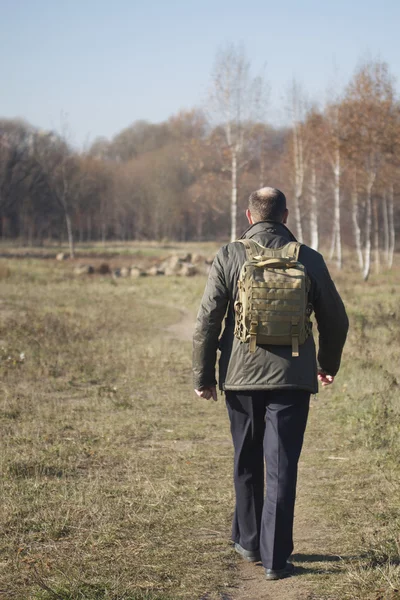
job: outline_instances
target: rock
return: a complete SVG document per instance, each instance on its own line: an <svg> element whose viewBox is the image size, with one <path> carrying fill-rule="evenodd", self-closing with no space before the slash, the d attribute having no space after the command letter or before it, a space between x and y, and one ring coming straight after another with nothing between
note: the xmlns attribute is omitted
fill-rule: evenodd
<svg viewBox="0 0 400 600"><path fill-rule="evenodd" d="M158 276L163 275L165 274L164 270L161 269L156 266L154 266L147 270L147 274L153 276Z"/></svg>
<svg viewBox="0 0 400 600"><path fill-rule="evenodd" d="M165 260L160 264L158 268L161 270L164 270L166 275L171 275L175 274L180 270L181 262L179 257L175 255L174 255Z"/></svg>
<svg viewBox="0 0 400 600"><path fill-rule="evenodd" d="M67 259L67 255L63 252L61 252L56 255L56 260L61 261L63 261Z"/></svg>
<svg viewBox="0 0 400 600"><path fill-rule="evenodd" d="M185 255L180 257L177 255L173 255L166 259L156 267L152 267L148 272L150 274L161 274L160 271L167 276L191 276L197 273L199 271L196 267L191 261L192 255L188 253ZM204 258L200 260L198 259L200 265L201 260L204 262ZM158 273L155 273L157 269Z"/></svg>
<svg viewBox="0 0 400 600"><path fill-rule="evenodd" d="M205 264L206 260L206 259L203 255L197 254L193 254L191 262L194 265L200 265Z"/></svg>
<svg viewBox="0 0 400 600"><path fill-rule="evenodd" d="M120 270L120 276L123 277L128 277L130 274L130 268L126 267L122 267Z"/></svg>
<svg viewBox="0 0 400 600"><path fill-rule="evenodd" d="M111 272L110 266L106 263L101 263L98 268L98 270L97 272L102 275L110 274Z"/></svg>
<svg viewBox="0 0 400 600"><path fill-rule="evenodd" d="M179 273L180 276L185 276L187 277L195 275L197 273L197 269L196 266L190 263L185 263L181 265L181 269Z"/></svg>
<svg viewBox="0 0 400 600"><path fill-rule="evenodd" d="M146 272L141 270L139 267L133 266L130 270L130 276L133 277L139 277L146 276L147 274Z"/></svg>
<svg viewBox="0 0 400 600"><path fill-rule="evenodd" d="M186 264L192 264L186 260L192 255L189 254L184 257L180 257L176 255L172 256L164 261L159 267L161 269L165 271L165 275L170 276L181 275L182 270ZM184 274L186 274L186 270Z"/></svg>
<svg viewBox="0 0 400 600"><path fill-rule="evenodd" d="M74 270L74 274L80 276L93 274L95 271L94 267L90 265L77 265Z"/></svg>

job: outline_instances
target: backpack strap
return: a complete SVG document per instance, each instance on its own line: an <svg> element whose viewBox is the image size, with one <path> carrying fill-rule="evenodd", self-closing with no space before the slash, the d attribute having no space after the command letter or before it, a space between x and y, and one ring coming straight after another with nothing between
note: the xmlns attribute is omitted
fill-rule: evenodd
<svg viewBox="0 0 400 600"><path fill-rule="evenodd" d="M293 242L290 242L285 246L286 252L285 252L287 257L296 261L298 261L299 254L302 244L296 241L297 242L291 241Z"/></svg>
<svg viewBox="0 0 400 600"><path fill-rule="evenodd" d="M266 248L252 239L240 239L236 240L245 246L248 259L251 260L257 256L263 256L265 254L271 258L276 257L293 259L297 262L302 244L296 241L293 241L280 248Z"/></svg>
<svg viewBox="0 0 400 600"><path fill-rule="evenodd" d="M240 240L236 240L241 243L245 246L248 259L250 260L259 255L262 254L263 247L252 239L238 239Z"/></svg>

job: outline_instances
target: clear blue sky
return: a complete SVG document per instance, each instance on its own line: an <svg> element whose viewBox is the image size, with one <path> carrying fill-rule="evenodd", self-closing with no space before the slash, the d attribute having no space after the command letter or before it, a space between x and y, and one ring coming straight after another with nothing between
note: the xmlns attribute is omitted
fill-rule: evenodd
<svg viewBox="0 0 400 600"><path fill-rule="evenodd" d="M59 129L63 113L74 142L80 145L100 135L111 136L137 119L160 121L181 109L200 105L205 102L215 55L218 48L229 42L242 42L256 73L266 64L264 72L271 85L271 106L268 120L278 123L284 118L285 92L294 76L301 82L310 99L324 100L327 89L334 79L338 86L345 84L362 58L366 56L387 60L395 78L400 78L400 0L275 0L75 0L0 0L0 117L23 117L37 127Z"/></svg>

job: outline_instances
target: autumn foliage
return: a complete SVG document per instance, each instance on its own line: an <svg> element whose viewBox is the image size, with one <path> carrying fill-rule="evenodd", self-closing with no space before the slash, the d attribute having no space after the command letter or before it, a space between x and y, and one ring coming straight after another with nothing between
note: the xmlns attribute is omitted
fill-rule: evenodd
<svg viewBox="0 0 400 600"><path fill-rule="evenodd" d="M342 267L342 245L351 248L364 278L368 278L372 261L377 269L392 265L399 200L398 149L400 138L399 102L387 64L373 60L359 66L345 90L321 109L305 101L299 88L294 84L290 97L288 126L277 128L268 123L260 111L234 121L211 118L209 107L179 113L158 124L138 120L110 140L99 138L83 152L73 148L65 135L41 131L26 122L4 119L0 121L0 233L3 239L18 238L22 244L41 244L47 241L68 241L72 257L75 243L114 240L227 240L234 233L232 203L237 203L237 234L247 226L243 215L249 193L262 185L278 186L286 193L292 218L289 224L300 239L318 249L322 247ZM245 76L240 84L258 90L261 81ZM221 91L224 72L220 71L213 79L214 90ZM257 97L242 89L243 97L257 108ZM225 53L223 68L228 69L227 59L238 60L238 55Z"/></svg>

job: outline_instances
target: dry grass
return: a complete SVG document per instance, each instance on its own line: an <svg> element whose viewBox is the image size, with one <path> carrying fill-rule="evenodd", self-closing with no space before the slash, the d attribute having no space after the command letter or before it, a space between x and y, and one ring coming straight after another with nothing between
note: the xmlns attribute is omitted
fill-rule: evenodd
<svg viewBox="0 0 400 600"><path fill-rule="evenodd" d="M121 281L117 285L108 278L82 281L66 278L65 266L19 263L19 270L3 285L0 338L2 386L0 416L4 451L0 460L4 484L2 492L2 555L0 588L5 598L106 598L119 599L199 597L226 584L225 572L231 561L226 535L228 516L224 508L229 501L230 447L226 443L227 427L220 428L222 405L210 409L194 401L190 384L190 346L170 338L162 327L180 317L178 311L164 307L164 297L172 304L193 306L204 282L193 281L188 288L183 280ZM226 479L221 483L221 467Z"/></svg>
<svg viewBox="0 0 400 600"><path fill-rule="evenodd" d="M191 390L190 343L173 339L164 328L180 318L179 307L195 313L204 284L204 278L145 278L133 281L98 277L76 280L71 275L71 264L26 259L2 264L1 269L11 265L9 277L1 281L0 326L0 426L3 450L0 460L3 486L1 492L0 597L9 600L96 600L206 600L228 598L235 579L235 559L228 543L232 508L231 451L228 425L223 403L209 404L196 400ZM304 575L314 591L310 597L355 600L392 598L400 587L399 552L399 397L400 288L398 272L373 278L367 286L351 275L339 276L339 286L347 301L352 326L342 370L335 386L321 394L313 409L304 457L303 494L318 523L329 531L316 549L339 553L343 559L327 568L324 562ZM327 460L333 455L347 460Z"/></svg>
<svg viewBox="0 0 400 600"><path fill-rule="evenodd" d="M316 594L312 598L334 598L340 600L386 600L400 597L400 440L399 435L400 407L399 400L400 364L398 357L400 342L400 312L398 271L373 277L371 283L365 284L348 275L337 276L337 280L345 298L351 323L342 369L335 385L318 396L308 432L307 446L312 456L306 457L306 464L312 467L313 477L309 492L309 501L318 521L327 529L327 544L331 552L340 556L338 562L319 565L327 572L319 580Z"/></svg>

